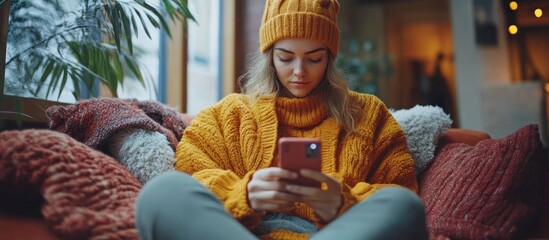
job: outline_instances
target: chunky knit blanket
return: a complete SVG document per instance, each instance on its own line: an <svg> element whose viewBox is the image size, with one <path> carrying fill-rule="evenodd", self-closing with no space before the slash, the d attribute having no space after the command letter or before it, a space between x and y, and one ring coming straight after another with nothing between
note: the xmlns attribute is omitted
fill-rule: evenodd
<svg viewBox="0 0 549 240"><path fill-rule="evenodd" d="M41 210L45 220L55 234L62 239L138 239L137 232L134 226L134 202L143 183L157 174L173 168L173 152L188 123L177 111L158 102L103 98L81 101L71 105L49 107L46 112L51 130L0 131L0 183L29 189L40 193L44 200Z"/></svg>
<svg viewBox="0 0 549 240"><path fill-rule="evenodd" d="M92 148L101 150L105 150L105 145L110 137L111 137L118 131L125 129L139 129L155 131L164 134L174 150L181 138L185 129L188 124L175 109L170 108L158 102L150 101L140 101L133 99L98 98L89 100L81 101L71 105L65 106L54 106L47 109L46 113L50 121L49 124L50 129L65 133Z"/></svg>
<svg viewBox="0 0 549 240"><path fill-rule="evenodd" d="M46 222L55 234L62 239L138 239L137 232L134 226L134 202L142 184L123 166L114 159L79 142L67 135L49 130L0 131L0 183L23 187L37 191L43 196L44 200L41 210Z"/></svg>

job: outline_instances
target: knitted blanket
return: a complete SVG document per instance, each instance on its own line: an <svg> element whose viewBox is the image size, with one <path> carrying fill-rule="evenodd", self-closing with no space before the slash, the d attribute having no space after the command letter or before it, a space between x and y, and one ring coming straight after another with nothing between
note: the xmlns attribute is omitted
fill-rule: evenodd
<svg viewBox="0 0 549 240"><path fill-rule="evenodd" d="M121 163L143 184L153 177L159 174L173 169L175 148L188 123L176 110L154 101L139 101L132 99L122 99L100 98L82 101L66 106L54 106L47 109L46 113L50 120L49 125L51 129L65 133L92 148L97 149L116 159Z"/></svg>
<svg viewBox="0 0 549 240"><path fill-rule="evenodd" d="M152 101L140 101L132 99L99 98L88 100L80 101L75 104L64 106L53 106L47 109L46 113L50 121L49 124L50 129L65 133L92 148L104 151L108 139L114 135L117 131L125 129L139 129L155 131L164 134L174 150L185 129L188 124L175 109L170 108L160 103Z"/></svg>
<svg viewBox="0 0 549 240"><path fill-rule="evenodd" d="M44 203L41 210L46 222L55 234L62 239L138 239L137 232L134 226L134 202L141 186L140 182L123 166L114 159L79 142L64 134L48 130L0 131L0 183L16 186L20 186L40 192L44 199Z"/></svg>

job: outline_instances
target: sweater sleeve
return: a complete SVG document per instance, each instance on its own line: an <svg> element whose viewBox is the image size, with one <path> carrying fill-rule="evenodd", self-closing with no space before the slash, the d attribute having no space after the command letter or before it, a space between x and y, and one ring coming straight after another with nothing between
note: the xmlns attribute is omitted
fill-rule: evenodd
<svg viewBox="0 0 549 240"><path fill-rule="evenodd" d="M259 222L259 215L254 210L250 208L247 199L247 185L254 172L250 171L246 172L242 167L234 167L244 165L236 156L240 155L237 151L238 147L232 146L238 142L231 138L232 135L226 132L226 128L223 128L222 109L218 104L201 112L191 123L185 131L182 138L177 147L175 168L191 175L209 189L224 203L224 207L237 219L243 221L249 228Z"/></svg>
<svg viewBox="0 0 549 240"><path fill-rule="evenodd" d="M414 164L413 159L407 147L405 134L383 103L379 99L375 98L368 107L369 117L362 123L368 130L371 147L364 150L363 155L367 157L370 162L365 180L357 183L351 188L349 192L343 192L344 199L355 199L361 201L365 199L377 190L389 186L404 187L418 193L418 185L414 170Z"/></svg>

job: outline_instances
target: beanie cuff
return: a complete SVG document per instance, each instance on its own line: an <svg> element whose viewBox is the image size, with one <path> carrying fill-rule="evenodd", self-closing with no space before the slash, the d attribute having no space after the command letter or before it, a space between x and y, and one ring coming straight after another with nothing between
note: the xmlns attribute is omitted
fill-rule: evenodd
<svg viewBox="0 0 549 240"><path fill-rule="evenodd" d="M261 26L259 39L260 41L260 51L264 52L276 42L283 39L305 39L314 40L323 43L330 51L333 57L337 57L339 45L339 28L333 21L321 15L312 13L294 13L281 14L271 19Z"/></svg>

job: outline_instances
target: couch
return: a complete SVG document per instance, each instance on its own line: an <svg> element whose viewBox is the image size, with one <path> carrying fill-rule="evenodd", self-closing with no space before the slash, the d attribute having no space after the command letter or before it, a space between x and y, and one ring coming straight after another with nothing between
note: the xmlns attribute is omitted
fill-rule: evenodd
<svg viewBox="0 0 549 240"><path fill-rule="evenodd" d="M170 170L170 158L158 163L157 153L152 155L130 146L136 145L146 149L152 141L164 144L172 153L185 128L193 118L156 102L142 102L134 100L96 99L48 109L49 129L35 129L4 131L0 132L0 223L0 239L137 239L137 233L133 225L133 203L142 184L155 175ZM408 143L415 160L424 159L416 168L420 185L420 195L425 205L429 232L434 235L445 236L454 239L549 239L549 209L545 206L549 193L549 179L546 150L541 143L537 124L526 125L502 139L492 139L487 133L468 129L451 128L442 120L425 119L425 114L408 114L404 117L395 111L395 116L407 134ZM429 143L418 144L417 134L427 134ZM141 139L148 139L149 143L135 142L124 145L131 137ZM124 152L140 152L138 157L125 158ZM148 163L130 162L136 158ZM429 150L421 149L430 144ZM431 128L441 122L435 130Z"/></svg>

